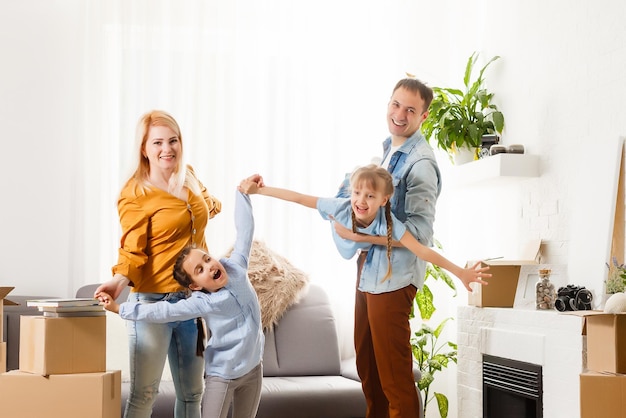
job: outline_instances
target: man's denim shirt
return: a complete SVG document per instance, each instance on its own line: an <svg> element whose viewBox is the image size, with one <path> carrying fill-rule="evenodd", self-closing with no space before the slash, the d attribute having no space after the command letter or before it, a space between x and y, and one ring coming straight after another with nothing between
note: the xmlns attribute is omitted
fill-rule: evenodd
<svg viewBox="0 0 626 418"><path fill-rule="evenodd" d="M397 218L404 223L410 233L422 244L430 247L433 243L433 225L435 217L436 202L441 190L441 177L437 162L432 149L419 130L392 155L388 169L392 175L395 189L391 202L392 211ZM386 247L373 245L368 252L365 264L360 277L359 290L370 293L382 293L397 290L411 284L419 288L423 285L427 262L416 257L408 248L394 247L391 258L392 262L392 275L386 282L380 283L387 270L387 260ZM339 197L350 197L349 177L342 185L337 195ZM383 162L391 148L391 138L387 138L383 143Z"/></svg>

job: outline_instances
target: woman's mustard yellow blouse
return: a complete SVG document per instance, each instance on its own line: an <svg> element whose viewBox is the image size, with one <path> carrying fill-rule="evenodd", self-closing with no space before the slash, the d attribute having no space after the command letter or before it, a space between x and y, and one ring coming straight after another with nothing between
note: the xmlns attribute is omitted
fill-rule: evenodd
<svg viewBox="0 0 626 418"><path fill-rule="evenodd" d="M119 273L129 278L134 292L151 293L166 293L184 290L173 278L173 266L178 255L184 247L191 244L206 249L205 230L208 220L221 211L221 202L209 194L200 182L201 196L188 191L188 202L184 201L167 192L157 188L142 188L135 179L131 178L122 189L118 202L118 209L122 231L121 244L119 250L118 263L112 268L113 274Z"/></svg>

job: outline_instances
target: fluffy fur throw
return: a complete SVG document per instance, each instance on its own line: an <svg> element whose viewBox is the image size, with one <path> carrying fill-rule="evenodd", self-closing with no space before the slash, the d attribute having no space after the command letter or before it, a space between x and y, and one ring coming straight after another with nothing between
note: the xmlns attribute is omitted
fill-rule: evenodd
<svg viewBox="0 0 626 418"><path fill-rule="evenodd" d="M297 302L308 287L309 278L307 274L292 265L287 259L273 251L260 241L254 240L252 246L248 270L250 281L256 292L260 303L263 329L272 329L282 316L287 308ZM228 253L232 252L232 248Z"/></svg>

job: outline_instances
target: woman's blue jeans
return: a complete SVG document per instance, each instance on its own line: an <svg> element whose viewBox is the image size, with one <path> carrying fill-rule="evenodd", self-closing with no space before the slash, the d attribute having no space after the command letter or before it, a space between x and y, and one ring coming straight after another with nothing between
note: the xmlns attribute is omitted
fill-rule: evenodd
<svg viewBox="0 0 626 418"><path fill-rule="evenodd" d="M161 378L167 356L176 392L174 418L201 418L201 403L203 391L204 359L196 355L197 334L196 319L162 324L143 321L127 321L127 326L129 341L130 369L130 392L124 415L125 418L149 418L157 395ZM139 293L131 292L127 300L147 303L165 300L173 303L188 296L184 292L174 293Z"/></svg>

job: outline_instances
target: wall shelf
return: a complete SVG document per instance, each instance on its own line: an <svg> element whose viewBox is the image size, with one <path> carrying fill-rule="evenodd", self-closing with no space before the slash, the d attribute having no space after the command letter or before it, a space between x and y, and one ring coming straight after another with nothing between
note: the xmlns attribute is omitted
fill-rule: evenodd
<svg viewBox="0 0 626 418"><path fill-rule="evenodd" d="M539 155L501 153L457 166L451 168L449 182L453 187L459 187L472 185L479 186L517 182L531 178L540 176L539 163Z"/></svg>

